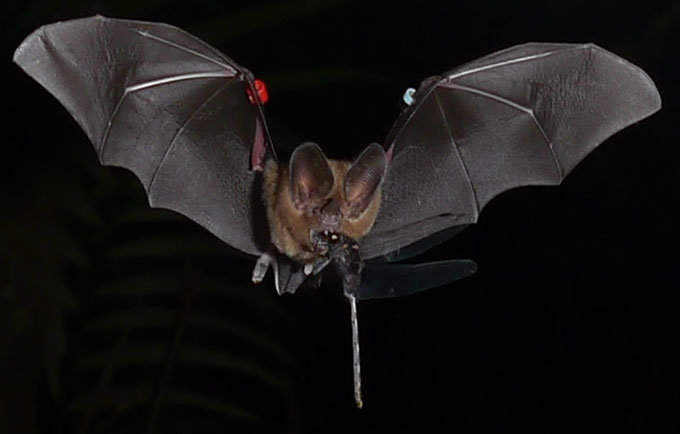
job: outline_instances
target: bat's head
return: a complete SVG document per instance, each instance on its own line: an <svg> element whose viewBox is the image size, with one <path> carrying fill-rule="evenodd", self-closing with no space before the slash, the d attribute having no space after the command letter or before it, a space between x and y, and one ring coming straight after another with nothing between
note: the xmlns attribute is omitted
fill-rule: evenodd
<svg viewBox="0 0 680 434"><path fill-rule="evenodd" d="M288 168L288 189L292 204L298 215L305 223L308 229L324 232L338 233L353 239L359 239L371 230L380 205L380 187L387 168L387 161L383 147L378 144L369 145L352 163L344 161L331 160L326 157L319 146L313 143L304 143L293 152Z"/></svg>
<svg viewBox="0 0 680 434"><path fill-rule="evenodd" d="M308 218L310 227L322 231L339 232L356 239L364 235L369 231L375 219L380 203L380 187L387 168L387 162L383 148L378 144L373 144L367 147L353 163L327 159L318 145L309 142L301 145L294 151L289 164L289 193L294 206L301 216Z"/></svg>
<svg viewBox="0 0 680 434"><path fill-rule="evenodd" d="M314 261L317 255L311 233L328 233L354 240L359 240L370 231L377 216L381 199L380 187L387 170L387 158L383 147L376 143L370 145L352 162L328 159L318 145L308 142L297 147L287 165L275 167L271 165L265 169L265 196L273 244L283 253L292 258L304 262Z"/></svg>

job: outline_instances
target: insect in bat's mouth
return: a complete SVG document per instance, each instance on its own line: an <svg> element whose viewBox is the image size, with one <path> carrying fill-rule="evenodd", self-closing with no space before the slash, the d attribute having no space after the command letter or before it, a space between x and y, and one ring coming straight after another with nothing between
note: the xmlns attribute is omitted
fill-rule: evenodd
<svg viewBox="0 0 680 434"><path fill-rule="evenodd" d="M326 266L332 262L343 283L343 289L346 295L353 295L357 290L361 283L361 273L363 269L363 262L360 256L360 247L358 242L354 239L341 233L326 230L322 231L310 230L310 239L314 248L315 260L305 266L305 274L319 274Z"/></svg>

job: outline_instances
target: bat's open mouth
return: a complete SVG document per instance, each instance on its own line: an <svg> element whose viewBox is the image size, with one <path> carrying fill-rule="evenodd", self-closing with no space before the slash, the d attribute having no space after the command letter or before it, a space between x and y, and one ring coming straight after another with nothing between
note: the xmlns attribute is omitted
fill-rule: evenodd
<svg viewBox="0 0 680 434"><path fill-rule="evenodd" d="M360 256L360 247L358 241L352 238L340 233L329 231L317 231L311 230L310 235L316 258L313 262L306 265L304 270L306 275L320 273L326 266L332 262L335 266L336 270L342 279L344 292L348 295L354 294L361 284L361 273L363 269L363 262Z"/></svg>

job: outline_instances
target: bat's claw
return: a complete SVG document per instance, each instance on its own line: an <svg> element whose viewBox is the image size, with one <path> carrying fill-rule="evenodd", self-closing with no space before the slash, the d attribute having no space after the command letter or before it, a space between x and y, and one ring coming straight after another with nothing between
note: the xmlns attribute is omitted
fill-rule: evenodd
<svg viewBox="0 0 680 434"><path fill-rule="evenodd" d="M255 284L259 284L263 280L266 275L268 269L273 262L274 258L271 254L267 253L262 253L258 258L254 267L252 275L252 282Z"/></svg>

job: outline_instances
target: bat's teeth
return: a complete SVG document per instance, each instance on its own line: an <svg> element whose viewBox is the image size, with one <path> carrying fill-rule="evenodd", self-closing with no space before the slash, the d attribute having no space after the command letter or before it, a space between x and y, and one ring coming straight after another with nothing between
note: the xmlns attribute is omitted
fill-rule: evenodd
<svg viewBox="0 0 680 434"><path fill-rule="evenodd" d="M308 276L309 275L311 274L314 268L314 264L312 263L307 263L306 265L305 263L303 270L304 274Z"/></svg>

